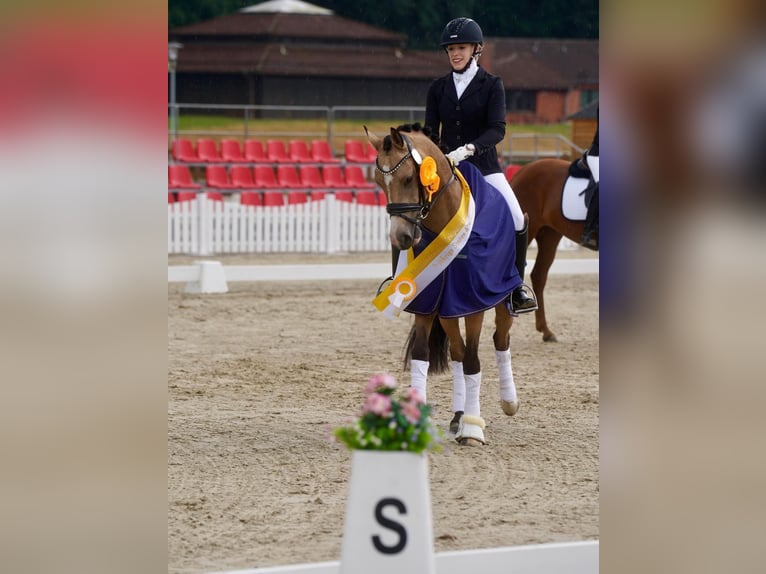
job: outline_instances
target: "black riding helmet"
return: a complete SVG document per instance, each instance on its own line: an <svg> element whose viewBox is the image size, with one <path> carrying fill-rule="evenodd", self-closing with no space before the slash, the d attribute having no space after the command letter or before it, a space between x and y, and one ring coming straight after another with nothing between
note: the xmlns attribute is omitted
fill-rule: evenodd
<svg viewBox="0 0 766 574"><path fill-rule="evenodd" d="M483 44L483 36L481 28L474 20L465 17L461 17L452 20L447 24L442 33L440 46L444 48L449 45L454 44Z"/></svg>

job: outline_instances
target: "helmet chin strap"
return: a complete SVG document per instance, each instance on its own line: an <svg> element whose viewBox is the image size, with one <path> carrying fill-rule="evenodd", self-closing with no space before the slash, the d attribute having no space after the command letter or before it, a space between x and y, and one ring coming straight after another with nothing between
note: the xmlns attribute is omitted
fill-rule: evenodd
<svg viewBox="0 0 766 574"><path fill-rule="evenodd" d="M474 61L478 64L478 59L481 54L481 48L476 48L468 63L460 70L453 70L454 73L458 74L462 74L466 72L471 66Z"/></svg>

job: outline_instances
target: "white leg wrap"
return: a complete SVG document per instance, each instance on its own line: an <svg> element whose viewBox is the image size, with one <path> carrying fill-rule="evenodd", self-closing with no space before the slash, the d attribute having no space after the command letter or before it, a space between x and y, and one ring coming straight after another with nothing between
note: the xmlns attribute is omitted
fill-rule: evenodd
<svg viewBox="0 0 766 574"><path fill-rule="evenodd" d="M429 361L411 360L411 387L415 388L420 394L424 402L426 402L426 388L427 376L429 365Z"/></svg>
<svg viewBox="0 0 766 574"><path fill-rule="evenodd" d="M499 382L501 403L501 407L505 414L512 416L518 411L519 405L512 369L510 349L503 351L495 351L499 374Z"/></svg>
<svg viewBox="0 0 766 574"><path fill-rule="evenodd" d="M465 414L477 417L481 417L480 406L481 371L478 373L469 375L465 374L466 387Z"/></svg>
<svg viewBox="0 0 766 574"><path fill-rule="evenodd" d="M463 363L454 361L452 362L453 380L453 391L452 412L465 411L466 395L466 383L463 371Z"/></svg>
<svg viewBox="0 0 766 574"><path fill-rule="evenodd" d="M465 438L474 439L484 444L486 443L484 434L485 420L478 416L464 415L461 419L458 430L455 436L455 440L458 442Z"/></svg>

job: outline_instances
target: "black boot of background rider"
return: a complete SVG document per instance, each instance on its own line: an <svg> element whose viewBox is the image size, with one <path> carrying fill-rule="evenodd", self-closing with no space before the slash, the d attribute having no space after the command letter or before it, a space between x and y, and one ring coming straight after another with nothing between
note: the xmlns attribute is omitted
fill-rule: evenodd
<svg viewBox="0 0 766 574"><path fill-rule="evenodd" d="M584 227L584 231L580 243L584 246L597 252L599 248L598 235L599 209L598 184L596 182L592 187L586 190L586 192L590 191L587 206L587 213Z"/></svg>
<svg viewBox="0 0 766 574"><path fill-rule="evenodd" d="M515 313L525 313L535 311L538 307L537 301L534 297L530 297L522 284L512 293L511 300L512 308ZM516 240L515 244L516 250L516 254L515 265L523 282L526 263L526 257L528 242L528 223L525 222L524 230L516 232Z"/></svg>

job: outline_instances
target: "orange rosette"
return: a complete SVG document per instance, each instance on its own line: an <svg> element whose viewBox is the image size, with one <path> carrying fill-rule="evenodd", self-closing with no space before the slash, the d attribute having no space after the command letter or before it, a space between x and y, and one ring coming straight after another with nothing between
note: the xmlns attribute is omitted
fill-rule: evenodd
<svg viewBox="0 0 766 574"><path fill-rule="evenodd" d="M428 192L428 201L431 202L431 196L438 191L440 183L440 178L437 172L436 162L430 155L424 158L420 167L420 178L421 184L425 187Z"/></svg>

